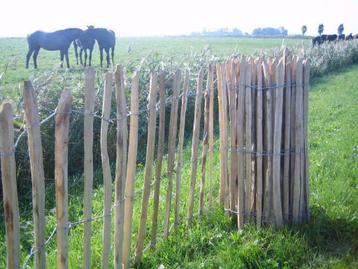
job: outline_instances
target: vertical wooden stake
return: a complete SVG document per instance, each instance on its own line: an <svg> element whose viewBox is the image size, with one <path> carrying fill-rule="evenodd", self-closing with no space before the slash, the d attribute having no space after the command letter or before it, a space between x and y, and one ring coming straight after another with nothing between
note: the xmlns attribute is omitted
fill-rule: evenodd
<svg viewBox="0 0 358 269"><path fill-rule="evenodd" d="M245 85L246 83L245 90L245 153L246 169L245 192L245 214L246 214L245 218L250 219L252 215L252 207L251 209L252 201L252 175L251 171L252 155L253 148L252 147L252 91L251 84L252 70L252 66L249 59L247 61L246 74Z"/></svg>
<svg viewBox="0 0 358 269"><path fill-rule="evenodd" d="M302 139L303 123L303 119L302 115L303 111L302 108L303 100L303 96L302 92L303 92L302 82L303 74L302 59L297 59L296 74L295 103L295 152L294 156L295 156L293 191L293 217L292 219L295 224L301 221L300 214L300 209L301 185L302 176L301 173L301 155L303 150L302 145L303 137Z"/></svg>
<svg viewBox="0 0 358 269"><path fill-rule="evenodd" d="M205 94L204 115L204 128L203 137L202 158L202 171L201 169L202 174L199 197L199 211L198 209L199 216L202 216L204 208L204 194L205 190L206 172L206 163L208 147L208 131L209 125L208 127L209 121L209 98L210 98L208 93L209 89L209 80L207 80L207 86Z"/></svg>
<svg viewBox="0 0 358 269"><path fill-rule="evenodd" d="M309 109L308 111L309 103L309 90L310 68L310 63L307 59L304 63L304 90L303 94L304 94L303 98L304 98L303 108L304 118L304 181L305 193L304 202L305 200L304 209L304 215L306 220L309 220L310 216L309 203L309 167L308 144L308 117Z"/></svg>
<svg viewBox="0 0 358 269"><path fill-rule="evenodd" d="M155 138L156 128L156 112L157 88L157 74L152 72L150 80L149 101L148 108L149 106L148 119L148 134L147 139L146 160L144 174L144 187L140 222L137 241L135 261L137 263L141 260L144 244L147 220L147 215L148 205L150 193L150 187L152 176L152 171L154 155Z"/></svg>
<svg viewBox="0 0 358 269"><path fill-rule="evenodd" d="M262 62L259 61L256 66L257 70L257 89L256 93L257 95L256 118L256 139L257 143L256 148L257 152L263 152L263 93L262 87L263 83L262 78L263 78L262 69ZM257 171L256 176L256 222L258 227L260 227L262 223L263 196L263 159L262 155L258 154L256 167Z"/></svg>
<svg viewBox="0 0 358 269"><path fill-rule="evenodd" d="M91 269L91 228L92 208L93 175L93 117L95 97L95 70L92 68L88 68L86 71L85 86L85 99L84 122L84 209L83 207L84 214L84 218L86 221L84 224L83 247L83 269Z"/></svg>
<svg viewBox="0 0 358 269"><path fill-rule="evenodd" d="M197 86L195 103L194 122L193 130L192 145L191 167L190 186L189 196L188 203L188 212L187 216L188 220L188 226L191 222L193 217L194 197L196 181L197 172L198 152L199 137L200 129L201 107L202 92L203 74L203 69L200 69L197 80Z"/></svg>
<svg viewBox="0 0 358 269"><path fill-rule="evenodd" d="M116 161L115 190L115 216L114 227L115 231L114 240L114 269L122 269L123 236L124 212L124 195L125 181L127 166L127 138L128 140L127 113L125 91L125 82L123 66L118 65L115 72L116 97L117 99L117 137L116 150L117 154Z"/></svg>
<svg viewBox="0 0 358 269"><path fill-rule="evenodd" d="M283 217L286 224L289 221L290 205L290 162L291 152L290 154L291 146L291 138L290 140L291 134L291 63L286 63L285 82L286 86L284 92L284 116L285 120L284 125L284 148L285 156L284 154L283 175Z"/></svg>
<svg viewBox="0 0 358 269"><path fill-rule="evenodd" d="M240 77L237 79L239 82L238 96L237 119L237 130L238 134L237 139L237 148L238 154L237 158L238 164L238 210L237 221L238 229L242 229L244 225L245 221L245 213L246 215L245 208L245 173L244 166L245 158L243 153L244 145L244 122L245 100L245 91L246 75L246 71L247 67L246 60L243 58L240 63L239 72L240 73L236 72L236 75Z"/></svg>
<svg viewBox="0 0 358 269"><path fill-rule="evenodd" d="M34 89L30 81L24 81L24 101L25 107L26 127L28 131L28 145L30 161L32 182L32 190L33 212L35 245L36 249L35 258L35 267L38 269L46 269L46 260L44 244L45 240L45 181L43 163L42 144L41 140L40 123L38 112L37 100L34 93Z"/></svg>
<svg viewBox="0 0 358 269"><path fill-rule="evenodd" d="M231 169L230 178L230 182L229 186L230 190L230 208L234 213L236 209L237 199L237 189L236 185L237 175L237 153L236 148L237 128L236 109L237 111L236 99L235 76L234 63L233 61L229 61L226 66L226 73L228 85L227 90L228 88L228 93L230 102L229 103L229 107L231 132L230 136L231 148L230 154L231 156L230 171Z"/></svg>
<svg viewBox="0 0 358 269"><path fill-rule="evenodd" d="M7 260L6 264L8 269L16 269L20 268L20 238L19 215L18 198L17 194L16 173L14 138L13 115L12 108L10 103L3 103L0 107L0 148L1 166L3 201L5 217L6 241Z"/></svg>
<svg viewBox="0 0 358 269"><path fill-rule="evenodd" d="M57 112L55 120L55 176L56 198L57 231L57 268L62 269L68 269L68 154L69 132L70 113L71 113L72 100L71 89L65 88L61 95L59 103L57 107Z"/></svg>
<svg viewBox="0 0 358 269"><path fill-rule="evenodd" d="M209 128L209 181L209 206L211 209L213 202L213 167L214 135L214 82L213 84L214 67L211 65L209 65L208 74L209 96Z"/></svg>
<svg viewBox="0 0 358 269"><path fill-rule="evenodd" d="M104 210L103 233L103 241L102 264L102 269L106 269L109 268L110 239L111 237L111 215L112 193L112 178L110 169L110 165L108 153L107 137L108 131L109 120L111 107L111 100L113 79L113 75L110 71L105 74L105 80L103 98L102 114L101 127L100 139L101 155L103 174L104 196Z"/></svg>
<svg viewBox="0 0 358 269"><path fill-rule="evenodd" d="M264 152L268 153L265 159L264 165L265 169L264 180L264 194L263 217L265 222L269 224L271 223L272 203L272 156L269 156L272 151L272 109L273 105L272 96L272 89L269 87L272 87L271 75L270 73L268 64L265 62L263 66L264 75L265 81L265 99L264 110L265 115L264 138Z"/></svg>
<svg viewBox="0 0 358 269"><path fill-rule="evenodd" d="M181 107L180 124L178 139L178 152L177 159L176 182L176 192L175 211L174 228L178 228L180 220L179 217L180 204L181 184L181 176L183 164L183 154L185 123L187 103L187 95L189 88L189 72L187 69L185 76L183 88L182 103Z"/></svg>
<svg viewBox="0 0 358 269"><path fill-rule="evenodd" d="M282 208L281 179L281 149L282 127L282 113L283 109L284 71L284 67L282 59L276 67L276 78L275 80L276 84L275 93L274 95L276 100L275 104L274 125L274 133L273 156L273 205L275 220L275 226L279 227L283 226Z"/></svg>
<svg viewBox="0 0 358 269"><path fill-rule="evenodd" d="M218 93L219 115L220 142L220 195L219 199L222 206L225 206L225 201L227 201L227 180L228 176L227 165L227 124L226 126L227 118L227 114L226 107L227 109L226 87L224 79L224 68L221 64L217 64L216 68L217 74Z"/></svg>
<svg viewBox="0 0 358 269"><path fill-rule="evenodd" d="M172 199L173 179L174 169L175 153L177 130L177 123L178 97L180 85L181 77L181 73L178 69L175 74L173 85L172 105L171 110L169 128L168 151L168 187L166 199L166 203L164 225L164 231L163 235L165 239L167 238L169 233L171 204Z"/></svg>
<svg viewBox="0 0 358 269"><path fill-rule="evenodd" d="M151 243L151 248L154 248L156 244L157 231L158 215L159 202L160 188L161 177L163 154L164 150L165 130L165 75L163 71L159 74L159 87L160 103L159 122L157 154L156 169L154 189L153 204L152 226Z"/></svg>
<svg viewBox="0 0 358 269"><path fill-rule="evenodd" d="M132 77L131 94L131 106L130 127L129 138L128 161L126 178L125 191L125 198L124 219L124 223L123 232L124 236L123 241L123 263L124 269L129 268L130 255L131 237L132 226L133 208L133 201L136 167L137 158L138 136L138 105L139 71L136 71Z"/></svg>

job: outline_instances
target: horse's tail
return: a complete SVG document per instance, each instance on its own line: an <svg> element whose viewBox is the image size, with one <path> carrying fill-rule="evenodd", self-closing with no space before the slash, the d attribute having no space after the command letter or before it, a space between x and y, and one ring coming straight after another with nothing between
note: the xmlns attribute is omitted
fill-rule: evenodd
<svg viewBox="0 0 358 269"><path fill-rule="evenodd" d="M114 55L115 43L111 48L111 53L112 63L114 66Z"/></svg>

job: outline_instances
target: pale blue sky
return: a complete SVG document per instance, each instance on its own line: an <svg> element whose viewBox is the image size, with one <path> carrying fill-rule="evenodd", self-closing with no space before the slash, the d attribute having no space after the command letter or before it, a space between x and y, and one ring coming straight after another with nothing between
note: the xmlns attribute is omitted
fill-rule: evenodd
<svg viewBox="0 0 358 269"><path fill-rule="evenodd" d="M268 26L276 27L283 26L292 34L300 33L301 26L305 24L308 28L307 34L316 35L318 24L323 23L325 27L325 33L336 33L339 24L343 23L345 27L345 33L358 33L358 0L300 0L296 1L286 0L268 0L264 1L254 0L214 0L134 0L130 1L122 0L99 0L93 1L85 0L3 0L1 4L0 27L0 36L24 36L36 30L52 31L69 27L85 28L88 24L112 29L120 36L142 36L187 34L194 31L201 31L205 28L209 30L213 30L224 27L232 28L236 27L245 32L251 33L254 28Z"/></svg>

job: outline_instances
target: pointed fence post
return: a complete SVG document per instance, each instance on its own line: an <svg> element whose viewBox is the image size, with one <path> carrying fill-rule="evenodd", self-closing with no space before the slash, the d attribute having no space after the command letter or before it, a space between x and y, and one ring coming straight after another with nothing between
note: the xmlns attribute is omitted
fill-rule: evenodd
<svg viewBox="0 0 358 269"><path fill-rule="evenodd" d="M61 95L61 97L57 107L57 111L55 121L55 178L56 200L57 230L57 268L62 269L68 269L68 154L69 132L69 126L72 102L71 89L65 88Z"/></svg>
<svg viewBox="0 0 358 269"><path fill-rule="evenodd" d="M14 138L13 115L12 108L10 103L3 103L0 107L0 147L1 169L3 197L3 201L5 218L6 242L7 260L6 264L8 269L16 269L20 268L20 238L19 215L18 198L17 194L16 173Z"/></svg>

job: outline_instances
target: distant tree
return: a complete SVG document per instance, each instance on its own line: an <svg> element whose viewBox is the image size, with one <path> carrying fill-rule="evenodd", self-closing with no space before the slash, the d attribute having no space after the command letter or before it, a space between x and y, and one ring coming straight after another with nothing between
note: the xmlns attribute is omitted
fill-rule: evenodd
<svg viewBox="0 0 358 269"><path fill-rule="evenodd" d="M337 30L339 35L342 35L344 31L344 25L342 24L340 24L338 28L338 30Z"/></svg>
<svg viewBox="0 0 358 269"><path fill-rule="evenodd" d="M275 28L271 27L266 27L264 28L255 28L252 33L253 36L287 36L288 32L284 27Z"/></svg>
<svg viewBox="0 0 358 269"><path fill-rule="evenodd" d="M307 30L307 26L305 25L304 24L301 28L302 35L306 35L305 34Z"/></svg>
<svg viewBox="0 0 358 269"><path fill-rule="evenodd" d="M232 35L237 36L242 36L243 35L242 31L237 28L234 28L232 31Z"/></svg>
<svg viewBox="0 0 358 269"><path fill-rule="evenodd" d="M324 30L324 25L322 24L321 23L318 27L318 32L320 36L321 36Z"/></svg>

